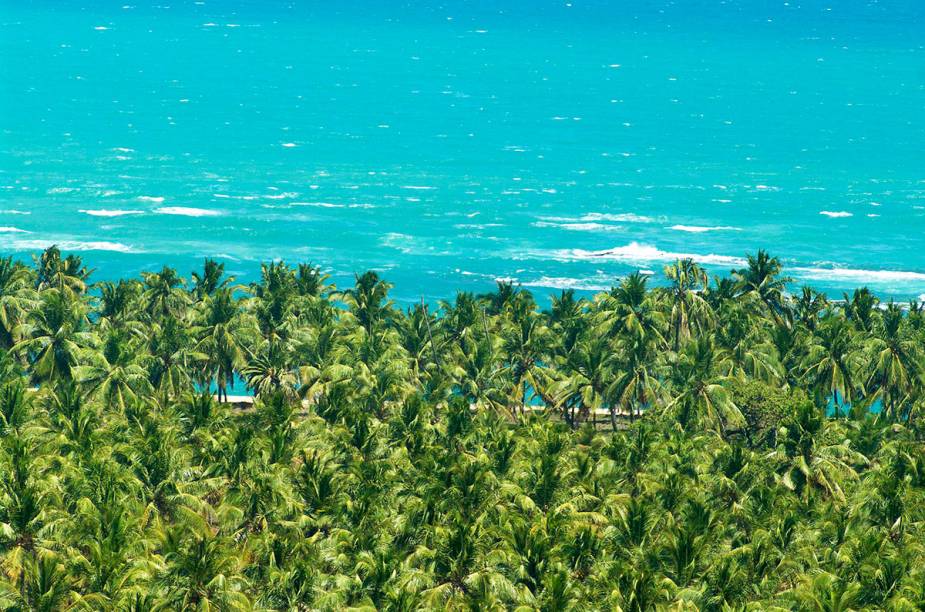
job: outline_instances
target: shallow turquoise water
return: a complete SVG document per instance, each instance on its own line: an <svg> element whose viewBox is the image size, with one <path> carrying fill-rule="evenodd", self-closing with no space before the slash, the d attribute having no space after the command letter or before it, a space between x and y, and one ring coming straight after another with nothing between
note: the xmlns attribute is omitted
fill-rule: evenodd
<svg viewBox="0 0 925 612"><path fill-rule="evenodd" d="M367 267L383 270L402 300L445 297L458 289L488 290L497 277L512 278L537 291L605 288L632 269L655 271L678 255L691 255L719 274L739 265L744 254L763 247L784 259L792 276L836 294L862 284L901 299L925 295L925 4L917 0L882 2L761 1L589 2L337 2L123 2L0 2L0 251L23 255L52 242L79 250L104 279L172 263L186 273L205 255L221 257L242 280L253 280L259 261L275 258L321 263L342 284Z"/></svg>

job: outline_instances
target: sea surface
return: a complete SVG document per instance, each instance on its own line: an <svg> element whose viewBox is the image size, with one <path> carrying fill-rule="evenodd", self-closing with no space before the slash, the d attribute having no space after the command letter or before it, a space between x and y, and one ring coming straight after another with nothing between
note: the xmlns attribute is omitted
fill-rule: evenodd
<svg viewBox="0 0 925 612"><path fill-rule="evenodd" d="M242 282L256 279L261 260L319 263L342 286L368 267L382 271L400 301L451 297L456 290L489 291L497 278L512 279L542 295L570 287L586 291L603 290L634 269L656 273L676 257L693 257L716 275L742 265L744 256L763 247L784 261L796 287L807 282L836 296L861 284L902 301L925 294L925 1L913 0L452 1L119 0L115 2L0 0L0 253L24 257L53 242L84 257L101 280L172 265L188 274L207 256L220 258Z"/></svg>

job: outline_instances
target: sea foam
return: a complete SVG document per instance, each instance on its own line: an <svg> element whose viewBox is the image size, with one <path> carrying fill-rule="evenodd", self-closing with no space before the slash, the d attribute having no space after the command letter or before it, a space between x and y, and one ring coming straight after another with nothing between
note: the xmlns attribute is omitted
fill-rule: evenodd
<svg viewBox="0 0 925 612"><path fill-rule="evenodd" d="M921 282L925 282L925 273L910 271L876 270L842 268L796 267L791 272L803 278L815 280L832 280L856 283Z"/></svg>
<svg viewBox="0 0 925 612"><path fill-rule="evenodd" d="M732 226L700 226L678 225L674 225L669 228L678 231L693 233L700 233L714 231L741 231L740 228Z"/></svg>
<svg viewBox="0 0 925 612"><path fill-rule="evenodd" d="M219 211L189 207L161 207L154 209L154 212L160 214L180 216L199 217L220 216L222 214Z"/></svg>
<svg viewBox="0 0 925 612"><path fill-rule="evenodd" d="M703 264L730 266L742 266L746 263L743 258L731 256L714 254L701 254L663 251L654 246L631 242L630 244L605 250L591 251L580 249L570 249L556 250L546 253L554 259L569 261L574 260L590 261L595 260L616 261L630 263L670 262L680 259L690 259Z"/></svg>
<svg viewBox="0 0 925 612"><path fill-rule="evenodd" d="M556 228L574 231L602 232L618 232L623 231L623 227L620 226L589 222L583 223L556 223L545 221L538 221L531 224L535 227L548 228Z"/></svg>
<svg viewBox="0 0 925 612"><path fill-rule="evenodd" d="M130 246L122 243L106 241L87 241L65 240L39 239L34 239L30 240L15 240L10 243L9 247L15 250L27 251L44 249L49 247L55 245L64 251L108 251L124 253L130 253L139 252Z"/></svg>
<svg viewBox="0 0 925 612"><path fill-rule="evenodd" d="M99 209L82 209L78 211L91 216L104 217L116 217L130 215L144 214L144 211L132 210L121 210Z"/></svg>

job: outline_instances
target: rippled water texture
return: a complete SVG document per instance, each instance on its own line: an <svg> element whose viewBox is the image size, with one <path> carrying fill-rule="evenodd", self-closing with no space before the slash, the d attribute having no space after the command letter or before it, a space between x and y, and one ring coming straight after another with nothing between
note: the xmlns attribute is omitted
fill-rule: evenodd
<svg viewBox="0 0 925 612"><path fill-rule="evenodd" d="M53 242L83 253L102 279L172 264L188 273L204 255L221 257L241 280L253 280L260 260L279 258L320 263L341 283L368 267L384 270L401 299L446 297L458 289L487 290L498 277L514 279L542 293L565 287L600 290L634 269L654 271L678 256L692 256L718 274L739 265L744 254L764 247L785 261L791 276L834 293L863 284L901 299L925 294L925 4L917 0L882 2L541 2L292 2L174 2L161 3L1 2L0 11L0 250L22 256Z"/></svg>

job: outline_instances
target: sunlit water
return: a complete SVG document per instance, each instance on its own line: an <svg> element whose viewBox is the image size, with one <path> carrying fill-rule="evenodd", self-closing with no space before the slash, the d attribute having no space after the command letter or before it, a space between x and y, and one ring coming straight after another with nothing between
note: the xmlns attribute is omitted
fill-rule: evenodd
<svg viewBox="0 0 925 612"><path fill-rule="evenodd" d="M487 291L498 277L513 279L543 294L563 288L603 289L631 270L659 271L676 256L692 256L717 274L739 266L745 253L765 248L783 259L791 276L836 294L861 284L904 300L925 293L925 3L918 1L540 2L291 2L26 2L0 1L0 250L24 256L53 242L82 254L104 279L174 264L187 274L205 256L220 257L241 280L254 280L260 262L273 258L320 263L341 285L367 267L383 270L401 300L447 297L458 289Z"/></svg>

